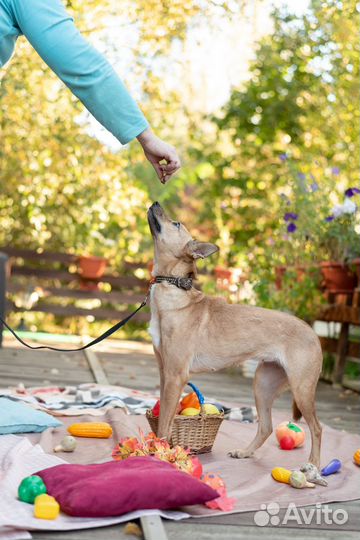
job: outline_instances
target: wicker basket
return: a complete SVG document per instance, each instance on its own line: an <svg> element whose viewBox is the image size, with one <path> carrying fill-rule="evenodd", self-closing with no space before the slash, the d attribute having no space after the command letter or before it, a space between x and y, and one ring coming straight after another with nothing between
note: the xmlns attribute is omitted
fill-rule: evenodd
<svg viewBox="0 0 360 540"><path fill-rule="evenodd" d="M197 454L206 453L211 451L217 434L224 417L224 413L208 415L204 413L202 409L204 400L202 395L198 389L193 384L189 384L197 394L201 407L201 411L199 415L193 416L188 416L176 415L174 419L170 441L171 446L179 445L185 448L189 448L192 454ZM153 415L152 410L146 410L146 417L153 432L157 435L158 427L158 422L159 418Z"/></svg>

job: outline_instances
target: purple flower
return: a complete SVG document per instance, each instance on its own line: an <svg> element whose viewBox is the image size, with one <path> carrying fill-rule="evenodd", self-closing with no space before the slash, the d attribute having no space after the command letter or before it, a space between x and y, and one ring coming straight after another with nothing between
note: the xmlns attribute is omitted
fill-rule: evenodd
<svg viewBox="0 0 360 540"><path fill-rule="evenodd" d="M297 220L299 215L293 212L287 212L284 216L284 220L287 222L293 220Z"/></svg>
<svg viewBox="0 0 360 540"><path fill-rule="evenodd" d="M332 174L334 174L336 176L340 174L340 170L339 167L335 166L336 167L332 167Z"/></svg>
<svg viewBox="0 0 360 540"><path fill-rule="evenodd" d="M356 188L357 187L354 187L346 189L345 194L345 196L350 198L360 193L360 189Z"/></svg>
<svg viewBox="0 0 360 540"><path fill-rule="evenodd" d="M288 158L287 154L285 153L281 153L279 157L282 162L285 162Z"/></svg>
<svg viewBox="0 0 360 540"><path fill-rule="evenodd" d="M332 215L330 215L326 217L325 220L326 222L330 222L334 220L336 218Z"/></svg>
<svg viewBox="0 0 360 540"><path fill-rule="evenodd" d="M287 227L287 231L290 233L292 233L296 231L297 227L294 223L290 223Z"/></svg>
<svg viewBox="0 0 360 540"><path fill-rule="evenodd" d="M306 175L303 173L298 173L298 175L297 175L300 180L304 180L306 179Z"/></svg>
<svg viewBox="0 0 360 540"><path fill-rule="evenodd" d="M318 191L319 190L319 186L315 180L310 186L311 191L314 192Z"/></svg>

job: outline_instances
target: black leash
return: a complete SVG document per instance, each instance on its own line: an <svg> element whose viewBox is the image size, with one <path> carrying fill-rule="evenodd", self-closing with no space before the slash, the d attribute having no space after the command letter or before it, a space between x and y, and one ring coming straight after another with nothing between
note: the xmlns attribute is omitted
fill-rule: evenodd
<svg viewBox="0 0 360 540"><path fill-rule="evenodd" d="M148 299L148 294L138 308L124 319L120 321L113 326L107 330L101 335L87 344L81 347L74 349L65 349L42 345L38 346L33 346L28 344L20 338L12 328L0 317L0 321L11 333L18 341L26 347L32 349L47 349L60 352L72 352L81 351L86 349L102 341L107 338L113 334L127 323L131 319L135 316L137 312L141 310L146 304Z"/></svg>
<svg viewBox="0 0 360 540"><path fill-rule="evenodd" d="M183 290L188 290L192 288L193 282L192 278L165 276L156 276L150 280L150 288L145 298L138 308L124 319L120 321L106 331L101 335L84 346L74 349L65 349L42 345L38 346L33 346L28 344L20 338L12 328L0 316L0 321L7 329L21 344L30 349L36 350L41 349L46 349L61 352L76 352L84 350L104 340L113 334L122 327L130 320L147 304L151 286L155 283L161 283L165 281Z"/></svg>

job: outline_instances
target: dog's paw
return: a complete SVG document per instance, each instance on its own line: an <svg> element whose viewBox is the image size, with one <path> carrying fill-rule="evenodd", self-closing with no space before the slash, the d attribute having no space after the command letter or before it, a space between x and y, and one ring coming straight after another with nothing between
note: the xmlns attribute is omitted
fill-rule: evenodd
<svg viewBox="0 0 360 540"><path fill-rule="evenodd" d="M228 452L228 456L238 459L248 458L253 456L253 453L245 450L239 449L235 449L235 450Z"/></svg>

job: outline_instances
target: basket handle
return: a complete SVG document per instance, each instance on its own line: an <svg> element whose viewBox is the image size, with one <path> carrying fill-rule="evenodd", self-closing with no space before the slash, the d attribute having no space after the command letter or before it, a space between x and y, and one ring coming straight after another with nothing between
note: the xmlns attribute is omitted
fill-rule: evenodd
<svg viewBox="0 0 360 540"><path fill-rule="evenodd" d="M196 394L199 401L201 410L200 414L203 415L205 414L204 407L204 397L203 395L197 386L190 382L186 383L189 385Z"/></svg>

